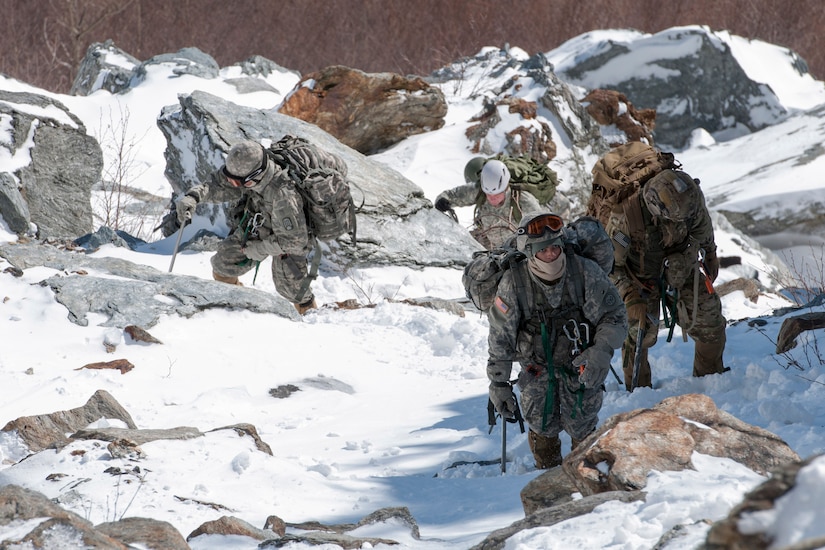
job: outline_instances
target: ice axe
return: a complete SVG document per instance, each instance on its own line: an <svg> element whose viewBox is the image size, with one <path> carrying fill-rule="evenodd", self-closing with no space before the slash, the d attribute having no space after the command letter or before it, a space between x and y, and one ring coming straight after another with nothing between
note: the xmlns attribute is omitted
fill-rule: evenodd
<svg viewBox="0 0 825 550"><path fill-rule="evenodd" d="M501 461L500 462L502 474L506 473L506 427L508 422L518 422L520 427L521 433L525 433L524 425L524 421L517 401L514 418L510 419L506 419L502 416ZM492 432L492 430L496 423L496 418L497 414L493 403L489 398L487 407L488 413L488 424L490 427L488 434Z"/></svg>
<svg viewBox="0 0 825 550"><path fill-rule="evenodd" d="M185 226L191 222L191 212L186 211L184 222L179 229L172 257L169 268L169 273L172 272L175 261L180 245Z"/></svg>

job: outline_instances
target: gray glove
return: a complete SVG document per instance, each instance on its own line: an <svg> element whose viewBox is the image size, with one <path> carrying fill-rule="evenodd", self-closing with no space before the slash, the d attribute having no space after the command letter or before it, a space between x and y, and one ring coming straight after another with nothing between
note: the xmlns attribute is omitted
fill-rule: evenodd
<svg viewBox="0 0 825 550"><path fill-rule="evenodd" d="M249 241L243 249L245 256L255 261L261 261L270 256L280 256L284 254L284 252L277 242L269 240L264 240L260 241Z"/></svg>
<svg viewBox="0 0 825 550"><path fill-rule="evenodd" d="M191 196L187 195L176 201L176 209L178 222L182 226L193 217L197 203L196 199Z"/></svg>
<svg viewBox="0 0 825 550"><path fill-rule="evenodd" d="M511 385L506 382L491 382L489 389L489 397L497 412L506 420L513 420L516 418L515 413L517 409L517 405L516 398Z"/></svg>
<svg viewBox="0 0 825 550"><path fill-rule="evenodd" d="M573 359L572 364L579 372L579 382L589 389L596 388L603 384L607 376L610 366L610 362L612 358L612 349L609 353L596 345L585 350Z"/></svg>

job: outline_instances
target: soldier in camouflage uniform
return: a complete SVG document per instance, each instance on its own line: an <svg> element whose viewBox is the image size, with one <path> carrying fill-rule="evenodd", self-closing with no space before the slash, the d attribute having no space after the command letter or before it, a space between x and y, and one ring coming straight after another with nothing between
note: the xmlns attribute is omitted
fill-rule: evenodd
<svg viewBox="0 0 825 550"><path fill-rule="evenodd" d="M724 372L723 357L726 340L724 319L720 297L713 291L712 284L718 274L719 266L712 224L701 189L689 175L677 170L665 170L644 184L640 192L629 197L620 212L611 214L606 228L615 248L615 266L611 277L626 305L630 329L622 350L622 360L626 386L631 392L637 340L640 325L644 328L637 385L651 387L652 382L647 350L657 342L661 303L664 295L666 310L687 335L695 341L693 377Z"/></svg>
<svg viewBox="0 0 825 550"><path fill-rule="evenodd" d="M503 162L496 160L485 161L481 156L472 161L480 160L480 166L465 170L465 177L469 183L445 191L437 196L434 207L440 211L448 213L457 221L453 206L462 207L475 205L474 218L475 227L470 233L488 250L499 247L507 238L511 236L517 227L522 215L540 210L540 206L536 198L529 192L516 191L509 186L510 172ZM475 173L475 181L469 181L469 174Z"/></svg>
<svg viewBox="0 0 825 550"><path fill-rule="evenodd" d="M558 466L562 460L559 434L563 429L571 436L573 448L596 427L602 402L603 384L608 373L614 350L620 347L627 334L626 312L616 289L603 270L596 262L578 255L565 253L562 248L563 222L557 215L540 213L524 217L517 232L516 245L528 258L503 273L493 306L489 310L489 357L487 369L490 400L504 419L515 419L516 399L510 382L512 363L517 360L521 367L518 380L524 417L529 426L528 441L538 469Z"/></svg>
<svg viewBox="0 0 825 550"><path fill-rule="evenodd" d="M230 216L230 233L220 244L211 261L214 279L231 284L239 284L239 277L254 268L261 261L272 255L271 273L275 287L279 294L293 303L300 314L316 307L314 296L310 288L311 277L307 267L307 256L313 250L316 240L307 224L303 201L286 169L273 162L262 145L252 141L244 141L231 147L223 167L212 175L211 181L192 187L176 204L177 217L180 224L193 215L197 203L234 201L236 205ZM347 168L343 160L317 148L312 148L314 154L307 160L311 168L323 166L341 171L345 176Z"/></svg>

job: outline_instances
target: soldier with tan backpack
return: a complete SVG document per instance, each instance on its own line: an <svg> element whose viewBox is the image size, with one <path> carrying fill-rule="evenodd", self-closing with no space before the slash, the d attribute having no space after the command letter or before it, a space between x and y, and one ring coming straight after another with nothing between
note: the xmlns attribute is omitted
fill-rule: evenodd
<svg viewBox="0 0 825 550"><path fill-rule="evenodd" d="M593 187L586 214L599 218L613 243L615 264L611 277L627 308L629 332L622 349L622 362L626 387L630 391L639 386L653 387L648 352L657 342L660 314L664 313L665 326L670 329L668 342L677 323L681 328L684 341L689 335L695 342L693 377L724 372L723 357L726 340L725 329L726 321L722 313L721 300L712 287L720 269L712 224L699 183L686 173L672 155L640 142L628 142L609 151L592 167Z"/></svg>

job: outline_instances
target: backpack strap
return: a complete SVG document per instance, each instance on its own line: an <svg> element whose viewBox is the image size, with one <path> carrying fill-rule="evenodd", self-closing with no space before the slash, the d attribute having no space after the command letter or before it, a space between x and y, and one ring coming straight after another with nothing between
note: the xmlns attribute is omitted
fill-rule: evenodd
<svg viewBox="0 0 825 550"><path fill-rule="evenodd" d="M311 283L317 276L322 254L322 250L319 242L317 238L313 238L315 242L314 247L314 256L307 276L296 294L298 296L303 296L308 289Z"/></svg>
<svg viewBox="0 0 825 550"><path fill-rule="evenodd" d="M639 250L640 258L640 264L644 266L644 246L639 246L646 241L646 221L641 202L641 193L638 188L637 191L621 204L622 211L627 221L627 227L631 243L636 243Z"/></svg>

